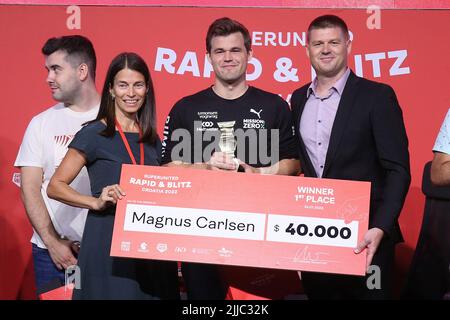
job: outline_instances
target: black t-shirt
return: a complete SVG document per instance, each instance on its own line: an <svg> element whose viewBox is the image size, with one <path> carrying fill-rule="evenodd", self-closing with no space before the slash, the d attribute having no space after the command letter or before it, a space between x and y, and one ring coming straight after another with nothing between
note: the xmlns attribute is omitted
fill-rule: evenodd
<svg viewBox="0 0 450 320"><path fill-rule="evenodd" d="M236 99L230 100L219 97L211 88L206 89L195 94L182 99L175 104L166 120L162 145L162 165L177 160L189 163L207 162L214 151L223 151L219 145L221 138L234 139L236 147L234 153L236 157L255 167L270 166L283 159L298 159L298 154L291 112L287 103L279 96L250 86L245 94Z"/></svg>

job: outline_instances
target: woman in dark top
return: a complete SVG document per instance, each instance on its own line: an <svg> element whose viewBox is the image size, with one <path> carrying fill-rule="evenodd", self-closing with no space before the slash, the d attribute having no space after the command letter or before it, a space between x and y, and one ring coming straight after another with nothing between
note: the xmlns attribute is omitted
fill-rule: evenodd
<svg viewBox="0 0 450 320"><path fill-rule="evenodd" d="M69 150L52 178L47 191L50 197L70 205L90 209L87 218L78 260L81 276L81 289L74 289L73 299L179 299L176 262L158 261L111 257L110 253L116 202L126 196L125 190L118 186L122 164L141 164L159 166L161 143L155 131L155 109L153 85L148 68L143 59L134 53L122 53L113 60L108 70L102 95L98 117L79 131L69 146ZM90 179L92 196L82 195L69 186L83 166L87 167Z"/></svg>

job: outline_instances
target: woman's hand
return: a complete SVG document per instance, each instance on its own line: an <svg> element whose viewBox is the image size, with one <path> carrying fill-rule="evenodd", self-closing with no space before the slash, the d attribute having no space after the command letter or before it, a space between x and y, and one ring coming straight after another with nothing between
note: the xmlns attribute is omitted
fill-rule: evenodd
<svg viewBox="0 0 450 320"><path fill-rule="evenodd" d="M94 200L96 200L93 205L92 208L94 210L99 211L103 210L109 206L117 204L117 200L123 199L122 198L126 195L125 193L118 184L114 184L114 185L107 186L102 189L102 192L99 197Z"/></svg>

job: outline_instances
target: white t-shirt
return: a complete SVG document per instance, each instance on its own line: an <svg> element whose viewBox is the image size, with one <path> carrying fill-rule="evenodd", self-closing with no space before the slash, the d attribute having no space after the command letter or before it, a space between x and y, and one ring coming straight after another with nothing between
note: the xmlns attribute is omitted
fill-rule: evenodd
<svg viewBox="0 0 450 320"><path fill-rule="evenodd" d="M450 154L450 109L449 109L443 122L436 140L435 144L432 151L436 151L448 154Z"/></svg>
<svg viewBox="0 0 450 320"><path fill-rule="evenodd" d="M37 115L31 120L27 128L14 165L16 167L38 167L43 169L44 176L41 191L42 196L56 231L62 236L74 241L80 241L81 239L87 214L87 209L78 208L66 205L58 201L48 198L46 190L51 178L68 150L68 146L74 136L80 129L82 124L95 118L98 114L99 106L87 112L76 112L66 107L61 103L58 104ZM70 186L82 194L91 195L89 179L86 168L84 166L81 171L71 184ZM42 240L34 229L34 231L31 242L42 248L46 248Z"/></svg>

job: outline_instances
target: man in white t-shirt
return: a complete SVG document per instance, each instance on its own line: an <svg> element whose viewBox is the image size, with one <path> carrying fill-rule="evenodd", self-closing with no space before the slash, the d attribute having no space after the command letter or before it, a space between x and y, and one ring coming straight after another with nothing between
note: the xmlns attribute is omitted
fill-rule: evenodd
<svg viewBox="0 0 450 320"><path fill-rule="evenodd" d="M433 148L434 156L432 163L431 170L431 180L435 185L440 186L450 186L450 109L449 109L442 125L434 146Z"/></svg>
<svg viewBox="0 0 450 320"><path fill-rule="evenodd" d="M67 147L75 134L85 122L95 119L98 112L100 97L95 86L96 55L91 42L83 36L75 35L48 39L42 49L45 59L45 66L48 71L47 82L51 90L53 98L59 103L35 116L28 125L14 165L21 169L21 195L29 219L33 227L34 233L31 239L37 290L39 294L55 286L55 283L64 284L65 269L76 264L77 245L81 239L87 212L87 210L69 206L48 198L46 188L52 176L67 152ZM86 169L84 168L71 185L80 192L90 195L90 186Z"/></svg>

